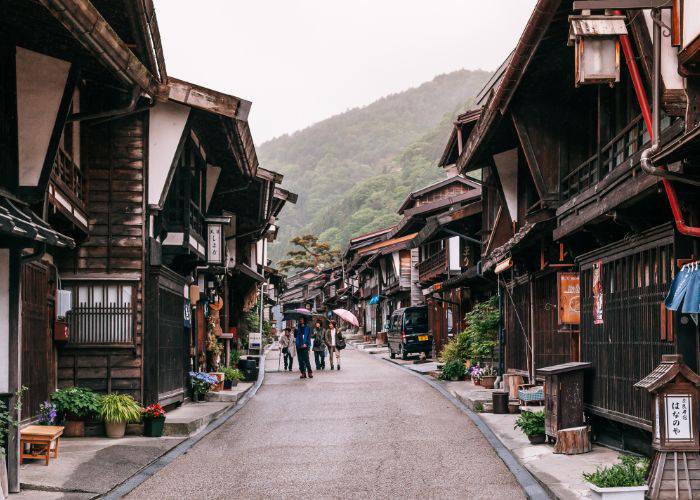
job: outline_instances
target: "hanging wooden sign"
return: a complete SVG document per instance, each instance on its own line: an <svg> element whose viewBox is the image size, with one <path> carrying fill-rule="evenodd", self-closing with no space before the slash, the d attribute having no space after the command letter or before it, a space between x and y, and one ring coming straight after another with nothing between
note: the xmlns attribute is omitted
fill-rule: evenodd
<svg viewBox="0 0 700 500"><path fill-rule="evenodd" d="M558 320L559 324L580 325L580 275L576 272L560 272L558 275L557 285L558 289Z"/></svg>

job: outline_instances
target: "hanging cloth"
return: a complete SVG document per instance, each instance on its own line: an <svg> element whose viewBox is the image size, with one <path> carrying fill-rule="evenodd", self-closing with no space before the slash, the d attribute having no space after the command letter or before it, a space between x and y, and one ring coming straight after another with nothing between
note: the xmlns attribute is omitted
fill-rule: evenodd
<svg viewBox="0 0 700 500"><path fill-rule="evenodd" d="M697 261L693 263L684 265L680 271L675 277L667 296L665 300L665 304L668 309L676 311L680 309L682 313L689 314L700 312L700 267Z"/></svg>

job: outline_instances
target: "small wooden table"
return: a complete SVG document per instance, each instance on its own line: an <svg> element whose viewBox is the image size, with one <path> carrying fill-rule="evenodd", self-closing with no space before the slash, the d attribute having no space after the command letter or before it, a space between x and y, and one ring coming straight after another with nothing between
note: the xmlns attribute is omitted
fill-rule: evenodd
<svg viewBox="0 0 700 500"><path fill-rule="evenodd" d="M48 467L52 449L52 443L54 444L53 451L54 458L58 458L59 450L59 439L64 430L64 426L50 426L30 425L20 430L20 465L25 458L41 458L45 459L45 465ZM29 451L24 450L28 444Z"/></svg>

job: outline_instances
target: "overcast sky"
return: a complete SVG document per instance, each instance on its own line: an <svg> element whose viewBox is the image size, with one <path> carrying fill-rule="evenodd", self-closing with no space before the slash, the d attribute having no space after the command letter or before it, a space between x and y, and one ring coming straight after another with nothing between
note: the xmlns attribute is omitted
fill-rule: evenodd
<svg viewBox="0 0 700 500"><path fill-rule="evenodd" d="M368 104L378 98L419 84L439 74L459 69L495 69L513 48L534 5L533 0L197 0L155 0L157 15L163 41L167 71L169 75L253 101L250 122L256 145L281 134L292 132L350 108Z"/></svg>

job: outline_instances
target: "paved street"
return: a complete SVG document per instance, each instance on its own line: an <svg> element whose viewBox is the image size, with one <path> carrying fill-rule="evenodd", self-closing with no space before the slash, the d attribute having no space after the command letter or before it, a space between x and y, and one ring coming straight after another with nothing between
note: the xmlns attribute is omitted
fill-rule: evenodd
<svg viewBox="0 0 700 500"><path fill-rule="evenodd" d="M314 380L300 380L298 372L268 372L264 384L253 399L228 422L205 438L193 449L170 464L132 493L129 498L387 498L525 498L517 482L471 421L434 389L393 365L348 348L344 353L341 372L315 372ZM277 370L277 360L268 360L268 370Z"/></svg>

